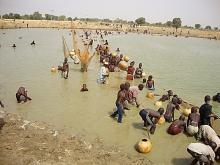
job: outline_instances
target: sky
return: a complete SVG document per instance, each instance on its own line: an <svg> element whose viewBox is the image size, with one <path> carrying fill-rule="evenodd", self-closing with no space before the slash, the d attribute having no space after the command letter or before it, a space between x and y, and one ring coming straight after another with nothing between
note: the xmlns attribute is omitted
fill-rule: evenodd
<svg viewBox="0 0 220 165"><path fill-rule="evenodd" d="M107 0L109 1L101 0L0 0L0 14L2 15L9 12L23 14L31 14L36 11L38 11L43 14L47 13L55 15L64 15L72 17L76 17L83 18L81 17L95 18L107 18L114 19L119 18L127 20L134 20L140 17L145 17L147 22L152 23L160 22L164 23L176 17L180 17L182 21L182 25L188 25L193 26L198 23L203 26L209 25L213 27L220 27L220 0Z"/></svg>

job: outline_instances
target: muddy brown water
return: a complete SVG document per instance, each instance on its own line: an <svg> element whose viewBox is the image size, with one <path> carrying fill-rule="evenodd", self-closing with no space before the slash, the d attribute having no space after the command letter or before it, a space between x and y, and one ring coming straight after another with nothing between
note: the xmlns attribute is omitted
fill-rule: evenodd
<svg viewBox="0 0 220 165"><path fill-rule="evenodd" d="M61 65L63 60L62 43L62 35L64 35L70 48L71 46L71 38L69 30L45 29L19 29L17 30L0 30L0 97L5 104L7 111L18 113L30 120L38 120L47 122L54 125L60 129L64 128L73 134L83 134L89 139L93 139L97 137L103 139L106 144L119 146L123 152L128 152L134 154L139 154L134 150L134 145L143 138L149 138L147 131L142 128L142 121L138 114L139 109L133 107L130 111L126 111L126 115L123 119L123 123L119 124L109 116L115 107L115 99L120 82L125 82L125 72L111 73L107 85L101 85L97 83L97 79L100 65L98 61L99 57L94 57L90 65L87 73L80 73L80 65L76 65L69 59L70 68L69 79L67 80L63 79L58 72L54 73L50 72L51 67ZM207 94L213 95L220 91L220 42L201 39L189 38L179 38L160 36L155 36L136 34L129 34L127 35L112 35L106 37L111 45L111 49L115 51L118 46L124 54L129 55L131 59L136 61L136 67L138 62L142 62L146 73L154 76L156 87L155 93L162 94L167 90L171 89L186 101L199 106L203 103L203 97ZM167 124L157 126L156 134L150 136L153 146L152 150L146 157L157 164L175 164L182 165L188 164L192 160L186 149L187 145L195 140L183 134L172 136L166 134ZM19 86L25 86L28 90L29 95L33 100L25 104L16 104L15 94ZM142 106L157 109L154 105L155 100L150 100L145 97L147 91L145 88L140 97ZM89 92L80 93L80 89L83 83L87 84ZM213 110L219 114L220 106L218 103L213 103ZM136 80L131 83L137 85L142 80ZM18 46L14 49L10 47L14 42ZM36 43L35 47L30 45L33 39ZM175 116L179 116L178 111Z"/></svg>

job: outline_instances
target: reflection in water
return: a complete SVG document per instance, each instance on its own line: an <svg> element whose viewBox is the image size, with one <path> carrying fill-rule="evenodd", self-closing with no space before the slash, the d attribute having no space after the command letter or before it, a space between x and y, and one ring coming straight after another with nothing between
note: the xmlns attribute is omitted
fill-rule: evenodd
<svg viewBox="0 0 220 165"><path fill-rule="evenodd" d="M70 132L85 134L87 138L101 137L106 143L120 146L123 150L137 154L133 147L139 139L148 137L148 133L142 127L142 121L138 114L139 110L136 107L127 112L122 124L119 124L108 116L112 112L115 107L115 102L117 91L121 82L125 82L125 72L111 73L107 84L103 85L97 84L97 78L100 67L98 57L94 57L88 69L87 73L80 73L80 65L75 65L73 61L69 60L70 71L68 80L62 79L59 73L51 73L49 69L53 66L58 66L63 61L62 42L62 34L67 39L67 43L70 47L72 40L68 30L34 29L20 29L18 30L1 30L0 39L2 47L0 49L0 97L5 104L7 112L15 112L23 115L28 119L35 120L46 121L60 128L66 125ZM154 75L156 89L155 93L163 94L167 89L171 89L185 100L197 105L202 104L204 95L208 94L213 95L220 91L219 87L220 81L220 50L219 41L212 41L190 38L176 38L168 37L148 36L133 34L123 35L108 36L108 40L111 46L112 50L116 50L117 47L137 63L142 62L145 73ZM146 155L151 160L166 164L177 164L180 162L189 163L190 156L186 151L186 146L194 140L182 134L174 137L166 134L168 123L157 127L155 134L150 137L153 144L152 152ZM24 86L28 89L30 97L34 100L26 104L17 104L15 97L16 90L20 86ZM147 90L143 90L141 94L141 102L147 107L156 109L154 102L145 97ZM80 89L83 83L88 85L89 92L81 93ZM212 105L215 111L220 111L220 105L216 103ZM33 47L29 44L33 39L38 44ZM15 52L11 46L13 40L17 46ZM142 82L142 80L134 80L132 84L137 84ZM7 33L2 36L2 31ZM22 35L22 40L18 38Z"/></svg>

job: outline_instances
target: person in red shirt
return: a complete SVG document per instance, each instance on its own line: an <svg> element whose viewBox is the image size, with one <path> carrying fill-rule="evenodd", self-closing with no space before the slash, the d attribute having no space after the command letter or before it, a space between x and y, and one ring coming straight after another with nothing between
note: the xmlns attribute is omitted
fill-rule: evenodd
<svg viewBox="0 0 220 165"><path fill-rule="evenodd" d="M135 62L133 60L130 64L130 65L127 70L127 78L125 79L129 80L133 80L134 78L134 74L135 70L134 66Z"/></svg>

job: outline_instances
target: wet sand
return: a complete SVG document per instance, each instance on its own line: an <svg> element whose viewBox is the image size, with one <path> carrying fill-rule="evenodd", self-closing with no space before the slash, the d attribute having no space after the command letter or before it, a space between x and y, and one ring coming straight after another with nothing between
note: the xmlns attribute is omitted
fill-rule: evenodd
<svg viewBox="0 0 220 165"><path fill-rule="evenodd" d="M16 165L55 164L69 165L75 164L79 165L94 164L99 164L101 165L106 164L111 164L118 165L122 164L145 165L149 165L153 164L143 155L130 155L121 151L117 147L113 146L107 146L103 144L102 139L97 138L92 142L87 141L81 136L77 134L69 134L64 131L66 130L54 130L53 126L43 123L28 121L15 114L7 113L1 110L0 113L4 115L4 119L6 123L2 129L0 133L0 164L5 165L13 165L16 161Z"/></svg>
<svg viewBox="0 0 220 165"><path fill-rule="evenodd" d="M191 37L204 38L211 39L220 40L220 31L208 30L189 29L185 28L179 28L176 33L176 29L171 27L162 27L146 26L142 26L135 28L131 28L130 25L126 24L122 24L122 29L119 25L118 27L119 24L115 24L100 22L95 22L69 21L64 21L42 20L20 20L4 19L0 19L0 28L2 29L19 28L52 28L69 29L73 28L80 29L91 29L96 30L94 29L110 30L115 31L134 32L141 33L146 32L146 34L157 35L178 36Z"/></svg>

